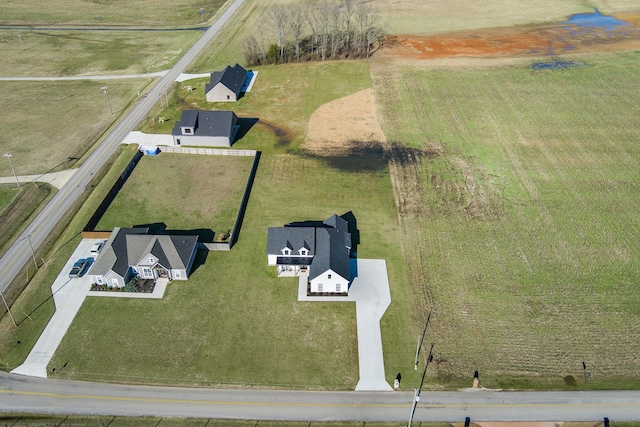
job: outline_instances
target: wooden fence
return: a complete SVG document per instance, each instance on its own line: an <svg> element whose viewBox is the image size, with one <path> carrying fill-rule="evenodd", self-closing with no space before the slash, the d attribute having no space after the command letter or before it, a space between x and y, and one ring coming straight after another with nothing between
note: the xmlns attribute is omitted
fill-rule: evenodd
<svg viewBox="0 0 640 427"><path fill-rule="evenodd" d="M256 154L256 150L248 150L226 149L203 148L191 147L182 147L164 146L160 146L159 148L161 152L168 153L198 154L203 155L216 155L239 156L254 157Z"/></svg>

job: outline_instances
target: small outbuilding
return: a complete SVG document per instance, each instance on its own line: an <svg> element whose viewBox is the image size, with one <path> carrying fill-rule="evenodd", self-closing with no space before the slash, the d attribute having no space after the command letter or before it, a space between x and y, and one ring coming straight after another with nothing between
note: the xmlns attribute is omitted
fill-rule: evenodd
<svg viewBox="0 0 640 427"><path fill-rule="evenodd" d="M227 66L224 70L211 73L210 81L205 88L205 93L207 102L235 102L240 98L244 88L245 80L247 76L247 71L237 63L233 66Z"/></svg>
<svg viewBox="0 0 640 427"><path fill-rule="evenodd" d="M175 146L188 145L210 147L231 147L239 127L237 123L238 119L234 112L228 111L182 110L181 120L176 123L172 131L173 141Z"/></svg>

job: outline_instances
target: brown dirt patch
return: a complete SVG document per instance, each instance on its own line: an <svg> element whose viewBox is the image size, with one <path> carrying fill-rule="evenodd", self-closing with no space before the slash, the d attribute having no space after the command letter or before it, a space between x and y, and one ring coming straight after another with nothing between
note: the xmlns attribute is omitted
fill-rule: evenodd
<svg viewBox="0 0 640 427"><path fill-rule="evenodd" d="M385 142L385 137L377 119L374 95L372 89L366 89L356 93L336 100L321 106L311 115L308 126L307 136L301 148L316 155L328 156L345 154L361 146L371 142Z"/></svg>
<svg viewBox="0 0 640 427"><path fill-rule="evenodd" d="M585 27L563 24L556 24L533 26L523 26L459 32L429 36L399 35L391 37L388 44L379 52L382 56L389 55L399 57L418 59L432 59L463 56L479 57L490 56L528 56L557 55L590 51L632 50L640 48L640 13L627 13L614 16L630 24L610 29L595 27Z"/></svg>

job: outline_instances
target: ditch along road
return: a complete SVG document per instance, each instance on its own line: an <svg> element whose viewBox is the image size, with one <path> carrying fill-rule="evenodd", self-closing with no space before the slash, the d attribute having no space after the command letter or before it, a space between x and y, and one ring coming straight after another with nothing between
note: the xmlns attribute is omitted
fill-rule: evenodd
<svg viewBox="0 0 640 427"><path fill-rule="evenodd" d="M187 417L209 419L231 419L312 421L386 421L405 422L409 420L414 392L331 392L264 390L244 390L121 385L75 381L45 379L0 373L0 413L41 413L65 415L86 415ZM509 392L478 390L451 392L422 392L413 417L414 423L426 421L461 422L468 416L473 422L488 421L514 422L519 421L580 421L601 422L606 417L613 421L640 420L640 391L536 392Z"/></svg>
<svg viewBox="0 0 640 427"><path fill-rule="evenodd" d="M0 292L4 292L7 287L19 273L25 264L31 261L31 245L34 251L40 246L71 205L85 190L89 182L97 172L101 169L123 140L145 116L158 101L167 87L193 62L242 4L245 0L235 0L229 7L218 19L189 50L153 87L145 97L140 99L131 111L120 121L63 187L56 194L26 229L0 260Z"/></svg>

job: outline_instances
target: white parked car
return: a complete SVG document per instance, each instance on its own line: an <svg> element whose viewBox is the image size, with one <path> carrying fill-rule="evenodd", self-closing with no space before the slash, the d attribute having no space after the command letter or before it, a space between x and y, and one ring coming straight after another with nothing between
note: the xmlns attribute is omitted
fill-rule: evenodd
<svg viewBox="0 0 640 427"><path fill-rule="evenodd" d="M92 246L91 251L91 255L97 256L98 254L102 249L106 241L99 241L101 242L97 242Z"/></svg>

